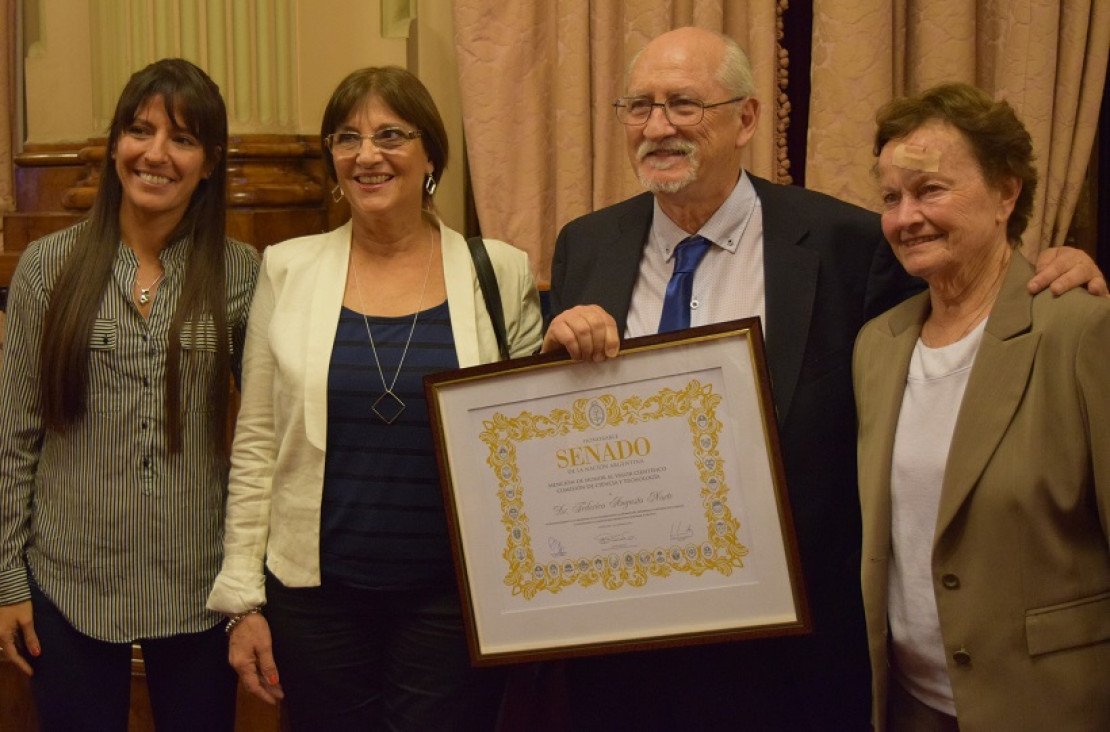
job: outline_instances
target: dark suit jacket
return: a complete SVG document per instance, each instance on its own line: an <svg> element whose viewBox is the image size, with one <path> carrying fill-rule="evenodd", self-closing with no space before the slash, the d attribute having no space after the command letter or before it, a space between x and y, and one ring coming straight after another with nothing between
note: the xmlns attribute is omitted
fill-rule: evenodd
<svg viewBox="0 0 1110 732"><path fill-rule="evenodd" d="M822 194L752 178L763 213L767 354L788 486L816 633L810 637L733 643L703 651L634 654L627 673L645 675L654 664L651 655L670 668L684 654L701 672L658 668L668 681L640 678L641 688L673 687L674 679L693 676L690 709L652 711L642 722L653 728L696 723L711 729L746 719L783 729L801 724L814 729L866 729L869 715L870 682L859 581L860 515L856 482L856 426L851 377L852 343L863 323L921 288L897 263L882 235L877 215ZM579 304L597 304L613 315L622 334L653 212L653 196L645 194L571 221L559 234L553 261L551 297L552 315ZM571 697L590 695L577 681L578 666L605 665L583 662L570 667ZM589 701L591 719L604 700ZM707 681L706 672L721 682Z"/></svg>

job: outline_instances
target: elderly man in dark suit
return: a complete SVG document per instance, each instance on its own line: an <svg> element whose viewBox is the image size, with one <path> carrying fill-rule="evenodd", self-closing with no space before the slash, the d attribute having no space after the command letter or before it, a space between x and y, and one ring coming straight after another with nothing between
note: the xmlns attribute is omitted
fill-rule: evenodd
<svg viewBox="0 0 1110 732"><path fill-rule="evenodd" d="M553 262L551 300L553 316L544 340L544 351L566 348L575 359L598 360L617 355L620 339L756 315L761 316L788 486L815 629L812 635L608 656L571 662L567 669L573 729L686 729L868 730L870 678L859 583L860 517L856 483L855 422L851 374L852 345L859 329L869 319L921 288L896 262L881 233L877 215L820 193L769 183L742 170L741 151L755 133L760 108L746 55L732 39L708 31L684 27L657 37L632 61L625 96L616 102L617 118L626 125L630 161L647 193L572 221L559 234ZM1085 282L1093 292L1106 293L1106 283L1087 256L1073 250L1053 253L1031 287L1067 288ZM684 293L673 275L679 268L694 272Z"/></svg>

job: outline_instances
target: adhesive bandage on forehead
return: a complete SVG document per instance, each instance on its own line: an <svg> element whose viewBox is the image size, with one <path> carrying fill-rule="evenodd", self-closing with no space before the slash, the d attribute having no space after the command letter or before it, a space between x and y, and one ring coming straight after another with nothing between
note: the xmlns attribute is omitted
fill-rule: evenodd
<svg viewBox="0 0 1110 732"><path fill-rule="evenodd" d="M934 173L939 171L941 155L939 150L931 150L920 145L904 143L900 143L894 148L891 160L892 164L903 169Z"/></svg>

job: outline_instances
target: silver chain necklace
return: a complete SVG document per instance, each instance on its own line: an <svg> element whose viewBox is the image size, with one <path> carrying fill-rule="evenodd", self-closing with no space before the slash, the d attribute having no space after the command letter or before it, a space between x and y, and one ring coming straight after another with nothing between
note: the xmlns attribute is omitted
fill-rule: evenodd
<svg viewBox="0 0 1110 732"><path fill-rule="evenodd" d="M165 270L148 286L144 288L138 281L138 274L136 270L135 284L140 293L137 300L140 305L146 305L152 299L151 290L159 284L165 276Z"/></svg>
<svg viewBox="0 0 1110 732"><path fill-rule="evenodd" d="M384 376L363 303L360 284L353 260L354 251L353 238L351 246L350 263L360 310L368 336L377 369L384 391L372 404L371 409L386 425L392 424L407 406L393 391L398 378L413 335L428 283L434 252L434 238L430 235L428 260L421 293L405 345L392 380L387 384Z"/></svg>

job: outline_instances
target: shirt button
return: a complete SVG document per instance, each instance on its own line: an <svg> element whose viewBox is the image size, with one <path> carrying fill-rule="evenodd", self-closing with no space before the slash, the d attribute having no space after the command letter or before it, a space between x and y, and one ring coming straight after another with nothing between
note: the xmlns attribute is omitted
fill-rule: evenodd
<svg viewBox="0 0 1110 732"><path fill-rule="evenodd" d="M143 377L143 384L144 388L148 388L150 386L150 382L149 377Z"/></svg>
<svg viewBox="0 0 1110 732"><path fill-rule="evenodd" d="M695 299L690 302L690 306L691 310L697 310L700 304L698 300Z"/></svg>
<svg viewBox="0 0 1110 732"><path fill-rule="evenodd" d="M946 574L942 576L942 584L945 588L953 590L960 588L960 581L957 575L951 574Z"/></svg>
<svg viewBox="0 0 1110 732"><path fill-rule="evenodd" d="M144 469L148 469L150 464L150 462L149 458L143 458L142 462L142 466Z"/></svg>
<svg viewBox="0 0 1110 732"><path fill-rule="evenodd" d="M142 421L144 422L141 422L141 428L142 430L146 430L148 428L148 424L146 421Z"/></svg>
<svg viewBox="0 0 1110 732"><path fill-rule="evenodd" d="M971 657L969 652L962 648L953 653L953 660L958 666L965 667L971 665Z"/></svg>

